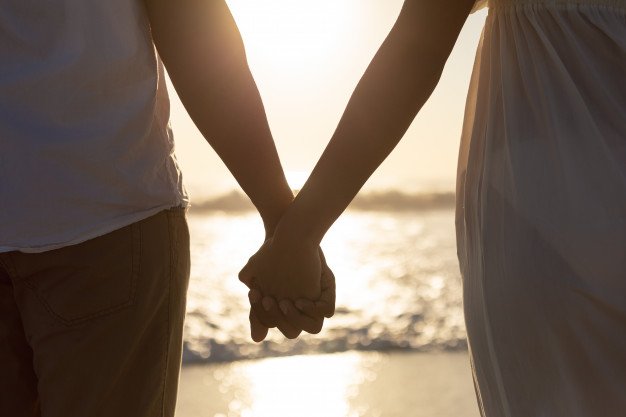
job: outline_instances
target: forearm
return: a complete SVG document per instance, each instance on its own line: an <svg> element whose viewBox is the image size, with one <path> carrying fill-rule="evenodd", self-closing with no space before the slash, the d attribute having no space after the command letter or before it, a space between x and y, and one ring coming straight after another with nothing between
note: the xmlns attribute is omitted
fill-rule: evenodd
<svg viewBox="0 0 626 417"><path fill-rule="evenodd" d="M336 131L312 173L310 178L297 197L292 208L285 219L285 226L302 236L319 243L329 228L349 204L367 180L394 148L403 136L415 116L436 84L432 76L418 77L411 81L414 88L420 90L418 94L408 89L404 90L406 77L412 77L416 68L411 65L406 65L395 56L393 61L385 61L383 48L370 67L357 87L340 122Z"/></svg>
<svg viewBox="0 0 626 417"><path fill-rule="evenodd" d="M147 0L146 4L151 24L154 42L165 64L175 88L190 116L198 128L228 168L259 211L265 223L266 231L271 232L293 198L292 192L285 178L269 127L261 98L248 65L242 40L231 14L223 0L183 0L176 2L165 0Z"/></svg>
<svg viewBox="0 0 626 417"><path fill-rule="evenodd" d="M293 194L286 180L267 121L259 93L249 71L223 82L224 94L220 94L213 91L190 91L181 100L194 105L186 105L189 113L196 125L231 172L243 190L249 197L263 218L266 230L270 234L293 199Z"/></svg>
<svg viewBox="0 0 626 417"><path fill-rule="evenodd" d="M280 223L279 229L287 239L306 240L313 244L318 244L330 226L345 209L367 180L400 141L416 115L436 86L447 58L471 6L469 2L450 11L445 4L421 7L420 1L407 2L398 21L376 55L356 88L332 138L309 179ZM442 29L440 25L448 25L447 29Z"/></svg>

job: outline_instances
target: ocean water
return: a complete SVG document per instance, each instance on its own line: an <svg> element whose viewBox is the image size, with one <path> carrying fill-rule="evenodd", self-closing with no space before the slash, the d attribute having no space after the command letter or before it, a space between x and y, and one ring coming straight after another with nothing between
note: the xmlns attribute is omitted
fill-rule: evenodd
<svg viewBox="0 0 626 417"><path fill-rule="evenodd" d="M212 210L192 210L189 216L192 265L184 339L183 361L187 363L232 361L243 359L311 353L405 350L410 351L457 351L467 349L462 311L460 276L456 254L453 210L449 207L420 209L347 211L333 226L322 243L328 263L335 273L337 282L337 300L335 317L326 320L324 330L318 335L302 335L295 341L286 340L277 330L272 330L267 340L260 344L252 342L249 335L247 289L237 280L237 273L263 241L263 231L259 216L253 211L224 212Z"/></svg>

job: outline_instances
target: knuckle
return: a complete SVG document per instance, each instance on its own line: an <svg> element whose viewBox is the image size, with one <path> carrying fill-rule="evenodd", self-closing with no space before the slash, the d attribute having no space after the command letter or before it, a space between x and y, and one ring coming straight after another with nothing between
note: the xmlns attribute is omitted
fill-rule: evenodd
<svg viewBox="0 0 626 417"><path fill-rule="evenodd" d="M246 282L249 278L245 271L243 270L238 273L238 277L239 281L244 282Z"/></svg>

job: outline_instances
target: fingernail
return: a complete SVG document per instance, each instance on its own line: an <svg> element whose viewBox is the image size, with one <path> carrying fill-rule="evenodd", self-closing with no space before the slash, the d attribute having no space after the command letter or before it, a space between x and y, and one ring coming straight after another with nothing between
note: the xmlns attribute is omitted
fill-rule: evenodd
<svg viewBox="0 0 626 417"><path fill-rule="evenodd" d="M278 304L282 312L286 315L289 313L290 309L288 302L282 302Z"/></svg>
<svg viewBox="0 0 626 417"><path fill-rule="evenodd" d="M257 291L253 290L248 293L250 303L254 304L258 303L261 299L262 297L260 293Z"/></svg>
<svg viewBox="0 0 626 417"><path fill-rule="evenodd" d="M269 312L272 307L272 303L271 299L267 298L264 298L262 302L264 310Z"/></svg>

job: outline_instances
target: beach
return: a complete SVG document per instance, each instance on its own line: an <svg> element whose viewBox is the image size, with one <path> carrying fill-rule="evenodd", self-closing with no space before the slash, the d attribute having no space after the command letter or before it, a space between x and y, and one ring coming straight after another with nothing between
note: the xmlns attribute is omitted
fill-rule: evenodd
<svg viewBox="0 0 626 417"><path fill-rule="evenodd" d="M351 352L335 354L307 355L244 361L183 366L176 417L305 417L309 416L324 417L479 417L467 353L373 352Z"/></svg>
<svg viewBox="0 0 626 417"><path fill-rule="evenodd" d="M221 210L218 204L198 208L190 214L192 268L185 327L183 361L178 408L178 417L291 417L378 416L479 417L469 365L462 305L462 287L456 255L453 209L445 198L430 195L414 197L391 194L362 201L360 210L351 210L339 219L322 243L327 259L337 278L337 300L335 316L327 320L319 335L302 334L297 340L287 340L273 329L265 342L256 345L249 339L247 290L237 279L237 272L263 240L263 227L257 214L245 209L238 211L229 206Z"/></svg>

